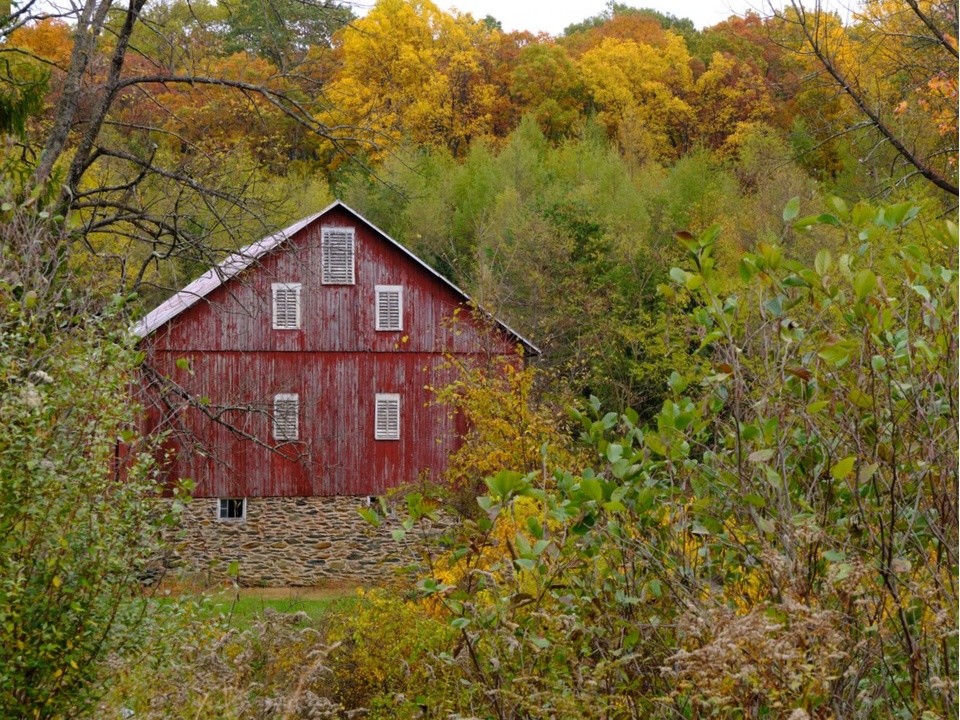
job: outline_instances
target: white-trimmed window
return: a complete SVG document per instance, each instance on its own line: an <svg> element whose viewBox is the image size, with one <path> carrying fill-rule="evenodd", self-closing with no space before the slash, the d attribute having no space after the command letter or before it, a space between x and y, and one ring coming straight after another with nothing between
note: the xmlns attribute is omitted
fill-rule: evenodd
<svg viewBox="0 0 960 720"><path fill-rule="evenodd" d="M385 285L376 285L375 289L376 297L376 331L401 331L403 327L403 295L401 286Z"/></svg>
<svg viewBox="0 0 960 720"><path fill-rule="evenodd" d="M299 437L299 394L284 393L275 395L273 407L273 435L275 440L283 442L296 441Z"/></svg>
<svg viewBox="0 0 960 720"><path fill-rule="evenodd" d="M273 329L299 329L301 325L301 283L272 283Z"/></svg>
<svg viewBox="0 0 960 720"><path fill-rule="evenodd" d="M400 394L376 394L375 401L375 440L400 440Z"/></svg>
<svg viewBox="0 0 960 720"><path fill-rule="evenodd" d="M351 285L355 283L355 230L351 227L323 227L321 233L321 280L323 284L346 284Z"/></svg>
<svg viewBox="0 0 960 720"><path fill-rule="evenodd" d="M218 512L217 519L223 521L229 521L236 522L246 520L246 498L218 498Z"/></svg>

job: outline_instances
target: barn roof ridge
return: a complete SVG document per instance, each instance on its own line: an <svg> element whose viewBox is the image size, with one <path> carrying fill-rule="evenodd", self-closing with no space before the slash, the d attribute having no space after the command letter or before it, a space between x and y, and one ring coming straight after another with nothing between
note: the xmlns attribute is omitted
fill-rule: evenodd
<svg viewBox="0 0 960 720"><path fill-rule="evenodd" d="M292 224L285 228L254 242L235 252L184 287L144 316L131 329L132 333L142 339L147 337L233 278L279 247L298 232L335 208L342 208L364 223L436 278L456 292L466 301L474 304L480 311L523 345L527 353L537 355L542 351L519 333L474 302L467 293L361 214L337 199L325 208Z"/></svg>

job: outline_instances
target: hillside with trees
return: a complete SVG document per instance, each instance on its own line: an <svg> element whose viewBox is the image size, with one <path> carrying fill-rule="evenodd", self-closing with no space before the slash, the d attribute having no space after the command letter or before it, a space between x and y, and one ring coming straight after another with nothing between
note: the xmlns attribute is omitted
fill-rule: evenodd
<svg viewBox="0 0 960 720"><path fill-rule="evenodd" d="M957 718L958 653L957 2L864 0L846 21L815 2L792 0L770 15L748 14L699 30L687 19L615 2L556 37L503 31L496 19L446 12L427 0L379 0L362 15L336 1L85 0L62 10L29 0L15 0L0 12L0 457L0 717L173 717L340 717L364 707L368 717ZM401 591L373 591L319 629L265 621L238 635L144 596L138 583L166 519L144 510L156 488L150 439L137 437L125 393L139 358L124 328L228 253L330 203L343 199L544 350L532 366L487 375L465 367L460 380L437 394L469 416L471 432L444 482L397 498L409 533L442 509L459 517L444 545L428 548L420 575ZM127 447L132 481L115 483L117 438Z"/></svg>

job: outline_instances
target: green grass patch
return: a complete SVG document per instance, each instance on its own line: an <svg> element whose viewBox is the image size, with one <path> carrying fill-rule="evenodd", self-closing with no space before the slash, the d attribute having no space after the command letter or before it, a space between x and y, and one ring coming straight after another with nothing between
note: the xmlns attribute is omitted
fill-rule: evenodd
<svg viewBox="0 0 960 720"><path fill-rule="evenodd" d="M285 598L273 598L260 595L246 595L227 592L211 596L203 605L204 610L209 609L211 616L225 618L231 627L244 628L249 626L268 608L282 614L305 613L311 621L318 620L325 614L332 611L340 611L355 603L357 598L353 593L345 595L318 598L296 595Z"/></svg>
<svg viewBox="0 0 960 720"><path fill-rule="evenodd" d="M183 593L155 598L160 604L168 604L176 601L192 600L198 603L198 616L224 620L228 626L242 630L251 626L268 608L282 614L305 613L309 622L318 622L325 614L347 612L360 600L354 587L325 589L282 589L228 588L212 592Z"/></svg>

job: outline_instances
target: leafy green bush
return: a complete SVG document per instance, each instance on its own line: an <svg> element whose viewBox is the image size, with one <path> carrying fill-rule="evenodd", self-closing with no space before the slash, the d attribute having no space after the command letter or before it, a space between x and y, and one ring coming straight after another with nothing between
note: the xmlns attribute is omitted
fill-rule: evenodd
<svg viewBox="0 0 960 720"><path fill-rule="evenodd" d="M839 253L820 252L811 268L785 257L781 248L763 243L739 263L741 286L717 268L713 253L717 229L687 240L692 265L671 272L673 284L663 292L688 307L699 331L696 352L710 368L670 377L670 395L651 424L640 428L635 412L601 414L599 402L575 417L595 454L594 468L557 474L555 488L535 488L534 477L504 471L488 479L479 522L467 524L453 554L467 571L454 581L429 576L419 585L432 604L444 607L458 639L438 660L437 674L459 674L459 681L432 686L431 707L438 712L500 717L768 717L957 717L957 227L949 222L923 223L911 205L849 207L835 199L833 213L799 218L799 204L789 203L783 218L797 233L818 226L836 231ZM516 524L514 506L519 497L534 497L542 516L528 516L511 543L502 543L503 527Z"/></svg>
<svg viewBox="0 0 960 720"><path fill-rule="evenodd" d="M333 645L327 660L332 674L331 697L346 708L368 708L371 717L382 718L417 715L432 696L431 688L434 684L443 685L433 662L454 636L456 631L432 614L429 607L384 590L360 591L361 599L348 616L336 618L336 624L330 625L326 639Z"/></svg>
<svg viewBox="0 0 960 720"><path fill-rule="evenodd" d="M139 578L157 549L150 454L139 451L129 390L136 359L133 347L109 309L98 316L71 295L64 275L56 272L58 238L51 237L48 222L25 211L9 212L5 203L0 292L0 609L0 705L3 717L53 718L71 716L91 702L103 688L103 662L108 656L137 648L139 629L146 607L139 597ZM129 452L123 458L117 453L123 440Z"/></svg>

